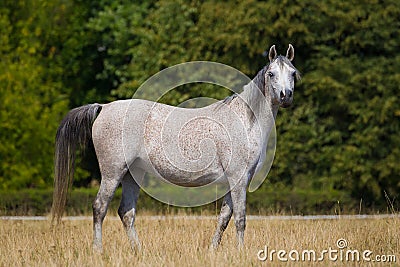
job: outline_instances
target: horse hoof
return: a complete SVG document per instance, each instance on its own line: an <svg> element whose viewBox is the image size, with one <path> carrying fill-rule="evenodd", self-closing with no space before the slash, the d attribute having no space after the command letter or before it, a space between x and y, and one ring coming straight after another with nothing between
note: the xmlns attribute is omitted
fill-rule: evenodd
<svg viewBox="0 0 400 267"><path fill-rule="evenodd" d="M98 245L93 245L93 252L97 254L101 254L103 253L103 249L101 245L100 246Z"/></svg>

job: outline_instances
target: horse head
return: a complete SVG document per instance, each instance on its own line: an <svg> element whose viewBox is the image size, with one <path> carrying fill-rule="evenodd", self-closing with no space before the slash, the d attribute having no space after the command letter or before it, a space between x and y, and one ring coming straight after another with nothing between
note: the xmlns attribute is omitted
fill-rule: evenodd
<svg viewBox="0 0 400 267"><path fill-rule="evenodd" d="M281 107L285 108L290 106L293 100L294 85L295 79L300 79L300 75L298 71L291 62L294 58L294 49L290 43L285 57L277 54L275 47L275 45L271 46L268 55L270 62L265 73L266 89L270 92L272 104L281 106Z"/></svg>

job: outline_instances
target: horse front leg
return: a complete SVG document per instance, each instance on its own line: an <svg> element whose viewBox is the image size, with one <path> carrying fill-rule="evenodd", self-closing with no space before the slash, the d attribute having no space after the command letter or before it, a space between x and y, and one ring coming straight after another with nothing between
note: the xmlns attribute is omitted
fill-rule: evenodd
<svg viewBox="0 0 400 267"><path fill-rule="evenodd" d="M218 223L216 231L212 240L211 246L210 249L216 249L219 245L221 241L222 236L231 218L233 211L232 201L231 194L229 191L225 196L222 205L219 217L218 218Z"/></svg>
<svg viewBox="0 0 400 267"><path fill-rule="evenodd" d="M238 245L239 248L242 248L244 244L244 233L246 225L246 195L247 183L240 181L231 191L231 195L233 208L234 222L235 222Z"/></svg>

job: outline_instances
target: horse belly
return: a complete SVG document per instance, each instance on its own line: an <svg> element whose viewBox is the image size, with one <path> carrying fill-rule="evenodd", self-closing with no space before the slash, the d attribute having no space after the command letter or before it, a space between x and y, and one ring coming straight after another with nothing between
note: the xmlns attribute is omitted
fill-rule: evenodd
<svg viewBox="0 0 400 267"><path fill-rule="evenodd" d="M212 164L206 168L198 170L191 170L190 165L181 166L177 166L170 161L166 158L160 157L160 155L155 156L149 155L151 159L147 166L146 171L151 173L167 181L177 185L191 187L202 186L211 183L216 182L223 183L225 178L224 175L223 168L218 166L216 163Z"/></svg>

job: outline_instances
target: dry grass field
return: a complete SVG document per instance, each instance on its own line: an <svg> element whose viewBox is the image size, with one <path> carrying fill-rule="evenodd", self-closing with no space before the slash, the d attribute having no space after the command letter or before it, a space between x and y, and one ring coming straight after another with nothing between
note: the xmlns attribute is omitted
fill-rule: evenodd
<svg viewBox="0 0 400 267"><path fill-rule="evenodd" d="M268 266L272 265L299 266L369 266L376 266L375 255L395 255L397 262L386 262L381 266L394 266L400 263L400 218L374 219L301 220L248 220L245 240L247 245L240 252L236 247L236 239L232 221L223 238L221 247L216 252L210 252L208 248L216 223L214 219L196 219L190 216L176 218L172 217L158 218L147 216L138 216L136 223L142 244L142 251L135 253L129 248L126 236L119 221L115 219L106 218L103 231L104 253L100 255L92 252L91 246L92 234L92 224L90 220L72 221L63 221L61 229L52 232L48 221L14 221L0 220L0 266ZM283 260L285 257L289 261L285 263L278 259L278 252L272 253L272 260L260 261L257 255L266 245L269 253L273 250L284 250L287 254L281 254ZM350 253L347 261L345 255L348 249L359 251L360 255L366 250L373 251L367 255L371 262L362 259L358 262L352 260ZM316 261L308 259L305 253L302 261L302 252L316 250ZM337 250L336 261L329 260L327 251L324 255L322 251ZM347 247L340 250L337 246L337 240L342 238L347 241ZM295 261L297 255L292 250L299 251L299 261ZM318 261L322 254L325 258L321 261ZM259 257L265 257L264 251ZM386 259L394 260L388 256ZM342 260L339 259L342 252Z"/></svg>

